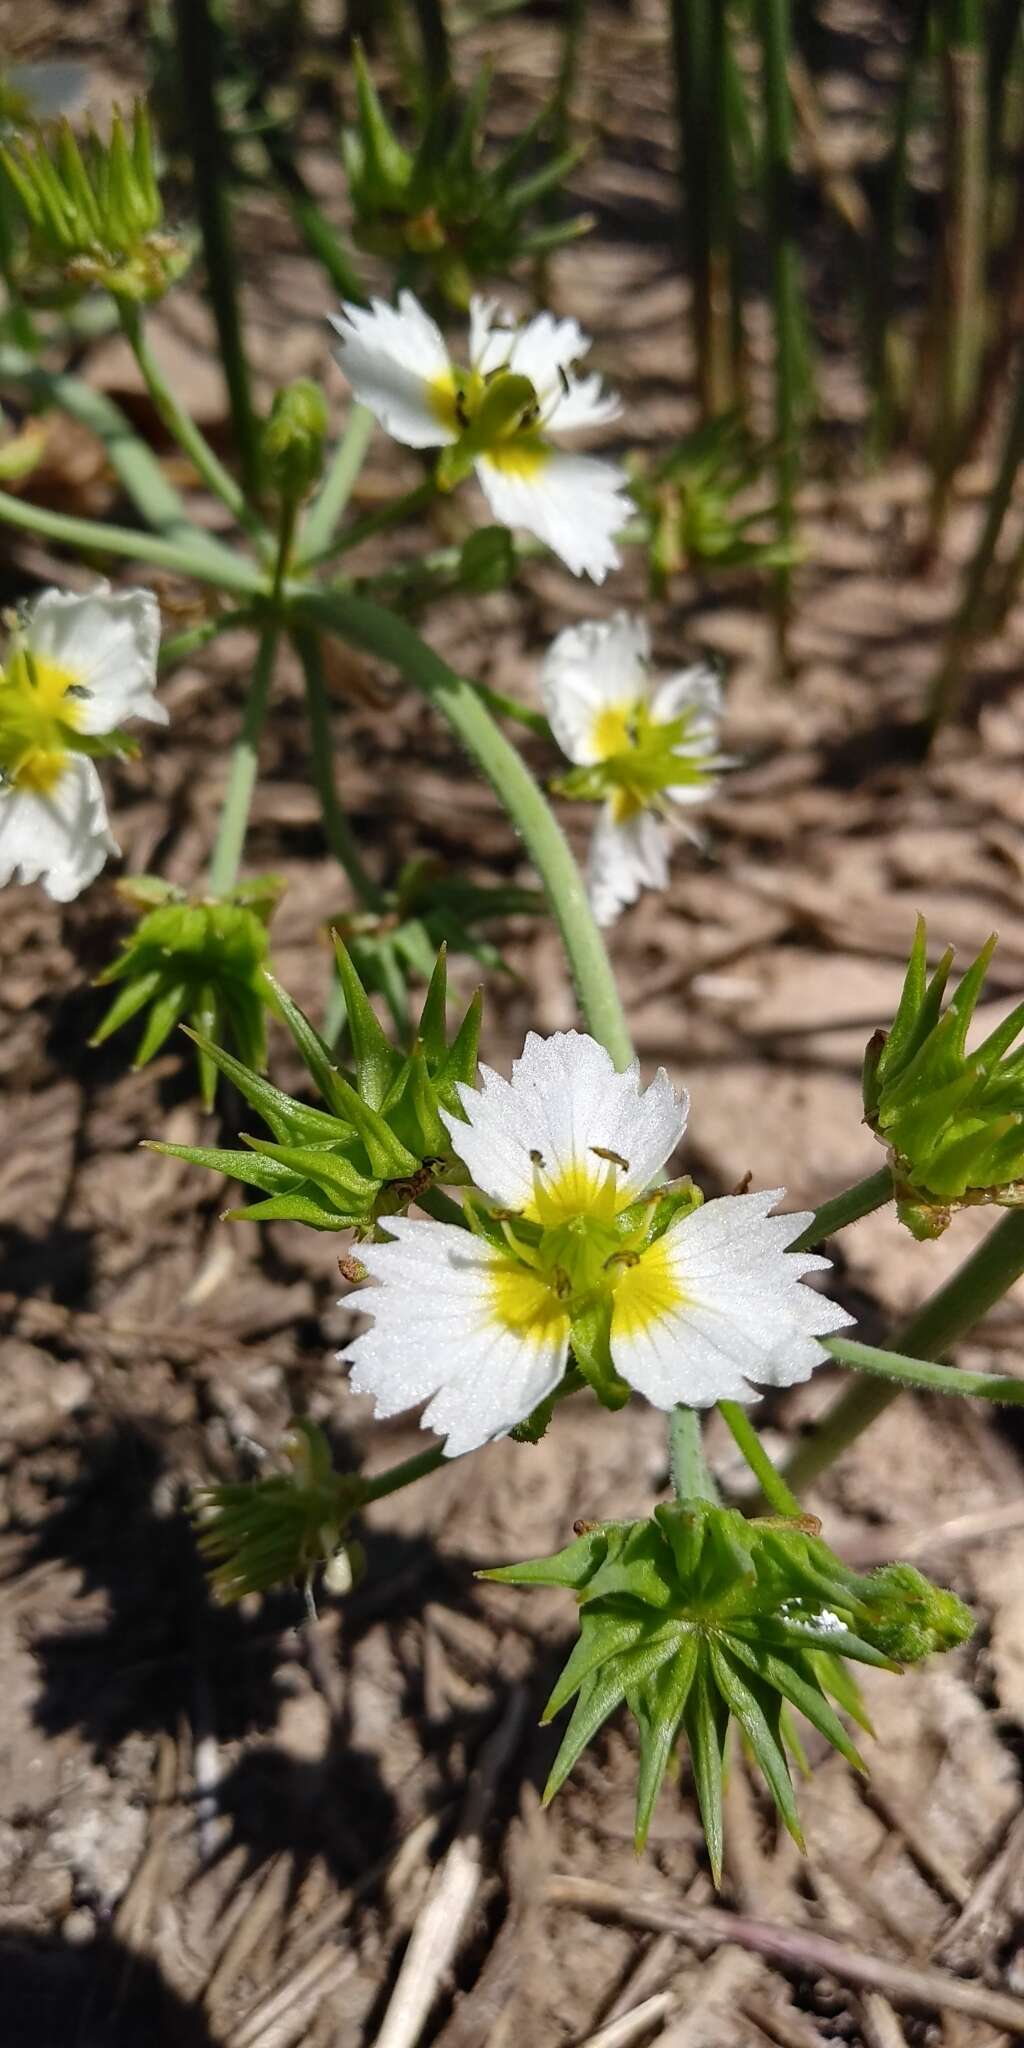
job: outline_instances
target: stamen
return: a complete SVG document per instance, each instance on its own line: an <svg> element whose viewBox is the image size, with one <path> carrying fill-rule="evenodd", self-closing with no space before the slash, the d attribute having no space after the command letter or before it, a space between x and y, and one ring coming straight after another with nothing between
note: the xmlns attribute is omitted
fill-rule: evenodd
<svg viewBox="0 0 1024 2048"><path fill-rule="evenodd" d="M606 1147L594 1145L589 1148L594 1155L603 1160L609 1162L624 1172L629 1172L629 1161L620 1154Z"/></svg>

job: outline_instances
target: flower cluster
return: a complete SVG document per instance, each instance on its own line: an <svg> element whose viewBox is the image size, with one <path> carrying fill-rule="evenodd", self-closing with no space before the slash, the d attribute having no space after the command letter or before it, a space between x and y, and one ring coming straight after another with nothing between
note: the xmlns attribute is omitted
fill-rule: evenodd
<svg viewBox="0 0 1024 2048"><path fill-rule="evenodd" d="M669 823L714 793L717 771L728 764L716 749L720 696L716 675L705 665L695 665L656 683L651 675L649 633L643 620L618 612L609 619L568 627L558 634L544 660L541 683L544 704L555 738L575 768L556 785L567 796L602 800L602 811L592 841L587 879L597 922L607 925L646 888L663 889L668 881Z"/></svg>
<svg viewBox="0 0 1024 2048"><path fill-rule="evenodd" d="M145 1009L149 1013L133 1064L137 1070L153 1058L177 1024L187 1018L198 1040L219 1043L226 1028L243 1062L262 1073L266 1065L265 1009L270 989L264 972L268 951L267 924L284 884L270 875L240 885L223 899L186 897L185 892L152 876L136 876L119 884L119 893L146 912L112 964L98 978L98 985L119 984L118 992L90 1042L97 1047ZM196 1047L203 1106L213 1107L218 1070L202 1041Z"/></svg>
<svg viewBox="0 0 1024 2048"><path fill-rule="evenodd" d="M1024 1028L1024 1003L1020 1004L970 1053L966 1041L996 939L992 936L964 976L944 1013L941 1006L954 952L948 947L930 979L927 970L927 936L924 918L919 918L901 998L891 1029L874 1035L865 1054L863 1085L866 1120L890 1152L900 1218L918 1239L935 1238L945 1230L955 1209L984 1202L1011 1207L1024 1206L1024 1047L1017 1043Z"/></svg>
<svg viewBox="0 0 1024 2048"><path fill-rule="evenodd" d="M81 149L67 120L62 121L52 138L40 131L31 143L20 135L0 149L0 166L19 201L28 231L28 259L20 286L34 297L67 297L97 286L128 302L147 302L160 298L187 267L188 255L181 241L163 230L163 208L154 172L149 118L141 105L136 108L129 134L116 112L106 143L90 131Z"/></svg>
<svg viewBox="0 0 1024 2048"><path fill-rule="evenodd" d="M518 257L535 257L579 236L590 225L586 216L533 226L528 217L542 199L555 190L576 160L576 151L563 151L523 174L530 147L547 121L547 107L492 166L481 163L482 127L491 81L489 71L480 72L456 121L446 98L441 98L425 124L415 152L405 149L389 123L360 49L353 52L358 118L343 138L343 156L355 215L354 238L364 248L422 270L449 302L463 309L468 305L474 277L507 269Z"/></svg>
<svg viewBox="0 0 1024 2048"><path fill-rule="evenodd" d="M600 581L621 562L613 538L631 513L624 472L617 464L557 449L549 436L605 424L619 415L618 398L603 392L596 374L578 380L571 371L591 345L574 320L541 314L519 326L494 301L474 296L470 305L469 366L453 363L441 331L409 291L402 291L396 308L374 299L368 309L349 303L333 321L339 362L355 396L396 440L416 449L442 449L437 475L441 488L452 489L473 470L496 520L506 527L524 529L552 548L574 573Z"/></svg>
<svg viewBox="0 0 1024 2048"><path fill-rule="evenodd" d="M402 1054L387 1039L343 944L335 939L338 966L346 1007L354 1070L350 1079L303 1013L265 969L262 978L272 1006L287 1025L326 1107L312 1107L282 1092L206 1037L196 1040L214 1066L232 1081L273 1133L270 1140L243 1135L243 1150L153 1143L150 1149L204 1166L261 1190L263 1199L228 1213L231 1220L294 1220L322 1230L373 1233L379 1219L430 1197L440 1181L465 1178L453 1157L444 1121L445 1106L457 1103L457 1086L475 1071L481 1012L480 998L473 998L452 1041L446 1029L446 966L443 951L437 960L411 1052Z"/></svg>
<svg viewBox="0 0 1024 2048"><path fill-rule="evenodd" d="M617 1074L605 1049L574 1030L544 1040L531 1033L508 1081L484 1067L482 1088L459 1083L457 1110L441 1109L451 1148L473 1183L459 1223L394 1218L388 1240L363 1247L360 1260L375 1283L373 1327L348 1346L353 1390L374 1395L377 1415L388 1416L428 1399L423 1424L445 1436L447 1456L468 1452L526 1422L563 1382L570 1357L606 1405L620 1405L634 1389L661 1409L757 1399L753 1384L788 1385L806 1379L826 1354L817 1339L851 1321L833 1302L799 1283L829 1261L791 1247L812 1220L805 1214L772 1216L781 1190L702 1201L689 1180L661 1187L658 1177L683 1135L688 1107L662 1072L642 1090L637 1065Z"/></svg>
<svg viewBox="0 0 1024 2048"><path fill-rule="evenodd" d="M155 596L142 589L112 592L104 587L85 597L48 589L26 609L13 626L0 675L0 883L41 881L54 901L69 902L99 873L109 855L117 851L94 758L130 752L133 746L120 728L131 717L166 724L167 712L154 695L161 620Z"/></svg>
<svg viewBox="0 0 1024 2048"><path fill-rule="evenodd" d="M871 1731L844 1659L895 1670L967 1639L972 1618L956 1596L933 1586L909 1565L890 1565L864 1577L846 1568L821 1539L813 1518L757 1520L695 1498L657 1507L650 1521L583 1524L577 1541L555 1555L481 1573L496 1582L553 1584L574 1589L580 1609L580 1636L543 1712L547 1722L575 1697L575 1708L548 1779L544 1802L552 1798L602 1724L625 1701L637 1721L641 1743L636 1808L636 1849L645 1843L660 1787L680 1736L685 1734L715 1881L720 1879L723 1834L722 1777L729 1723L736 1720L788 1829L802 1843L787 1753L803 1758L788 1712L794 1709L859 1770L864 1768L832 1701Z"/></svg>

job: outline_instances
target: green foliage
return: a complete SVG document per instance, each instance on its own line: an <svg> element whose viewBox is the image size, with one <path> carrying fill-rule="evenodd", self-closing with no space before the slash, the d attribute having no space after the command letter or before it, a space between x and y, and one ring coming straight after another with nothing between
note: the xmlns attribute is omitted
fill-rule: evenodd
<svg viewBox="0 0 1024 2048"><path fill-rule="evenodd" d="M767 523L774 528L779 512L775 503L743 509L752 487L759 481L770 450L755 450L739 414L731 412L707 423L669 451L668 455L648 469L638 458L633 465L631 488L645 525L652 595L663 596L675 576L689 569L741 568L788 569L799 559L794 545L777 537L767 540L757 536Z"/></svg>
<svg viewBox="0 0 1024 2048"><path fill-rule="evenodd" d="M889 1032L878 1032L867 1047L863 1072L865 1119L891 1153L900 1218L918 1238L935 1238L947 1227L952 1213L961 1206L987 1202L1012 1208L1024 1204L1024 1047L1017 1043L1024 1028L1023 1002L971 1053L966 1040L997 938L991 937L964 976L945 1010L941 1007L954 952L948 947L929 979L925 920L919 919L898 1009Z"/></svg>
<svg viewBox="0 0 1024 2048"><path fill-rule="evenodd" d="M20 134L0 147L0 175L19 204L28 231L23 273L17 281L27 298L65 302L96 286L129 303L158 300L185 270L189 256L180 240L162 230L163 208L154 172L149 121L143 105L137 106L129 130L115 111L107 142L90 129L80 146L66 119L53 130L37 129L31 140Z"/></svg>
<svg viewBox="0 0 1024 2048"><path fill-rule="evenodd" d="M293 1420L284 1447L292 1470L253 1482L219 1485L197 1491L192 1508L198 1528L198 1547L210 1571L212 1589L224 1605L302 1579L308 1586L317 1567L323 1564L328 1590L347 1591L361 1568L361 1548L344 1541L350 1516L362 1497L362 1483L356 1475L340 1475L334 1471L329 1446L321 1430L304 1419Z"/></svg>
<svg viewBox="0 0 1024 2048"><path fill-rule="evenodd" d="M530 216L539 201L556 191L579 157L575 149L548 157L535 172L523 172L524 164L549 121L547 107L492 166L481 163L482 126L490 85L490 71L480 72L458 117L448 92L438 94L413 152L403 146L388 120L360 49L355 50L357 118L343 138L343 155L355 216L355 237L360 246L401 263L411 282L429 280L451 304L465 309L475 280L505 270L519 258L535 256L580 236L591 224L586 216L531 227Z"/></svg>
<svg viewBox="0 0 1024 2048"><path fill-rule="evenodd" d="M964 1641L971 1632L971 1616L954 1595L934 1587L909 1565L890 1565L865 1577L848 1570L820 1538L813 1518L747 1520L740 1512L693 1499L657 1506L652 1520L583 1525L578 1540L556 1555L480 1574L497 1582L556 1584L574 1589L581 1612L579 1638L543 1712L547 1722L575 1697L576 1704L543 1795L550 1801L606 1718L625 1701L639 1726L640 1748L635 1835L637 1849L644 1847L659 1789L682 1735L687 1742L715 1882L720 1880L723 1835L722 1782L729 1722L735 1719L789 1831L802 1842L787 1752L799 1753L787 1726L787 1710L795 1709L858 1770L865 1768L832 1704L869 1726L845 1659L893 1669Z"/></svg>
<svg viewBox="0 0 1024 2048"><path fill-rule="evenodd" d="M441 1182L464 1179L439 1112L458 1110L457 1085L475 1077L481 1013L480 994L473 997L454 1037L449 1042L446 1024L446 965L443 951L438 955L411 1052L397 1050L385 1035L345 946L336 937L335 946L352 1050L353 1072L345 1073L308 1019L269 974L265 976L274 1007L288 1027L325 1107L312 1107L280 1091L247 1066L204 1038L197 1042L270 1128L270 1140L243 1134L243 1150L155 1143L150 1148L241 1180L260 1191L265 1198L229 1213L229 1220L295 1220L319 1229L372 1234L379 1218L402 1212Z"/></svg>
<svg viewBox="0 0 1024 2048"><path fill-rule="evenodd" d="M123 942L120 955L97 979L99 985L120 984L119 991L90 1042L96 1047L145 1009L148 1014L133 1064L138 1070L152 1059L177 1025L187 1018L195 1038L202 1098L206 1109L213 1106L217 1077L216 1047L229 1034L243 1062L261 1072L266 1065L265 1010L270 998L266 966L268 951L267 924L284 885L271 875L240 885L224 898L188 899L183 891L152 876L139 876L118 885L120 893L145 912L133 934Z"/></svg>

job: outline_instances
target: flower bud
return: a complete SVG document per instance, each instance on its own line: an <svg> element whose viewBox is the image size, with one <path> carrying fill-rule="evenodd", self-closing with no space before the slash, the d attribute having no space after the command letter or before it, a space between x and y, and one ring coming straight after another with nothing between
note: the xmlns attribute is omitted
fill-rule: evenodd
<svg viewBox="0 0 1024 2048"><path fill-rule="evenodd" d="M638 1851L646 1840L657 1794L679 1739L685 1736L716 1884L721 1871L723 1762L730 1719L737 1722L789 1831L802 1843L787 1752L800 1754L788 1717L795 1709L858 1770L865 1768L832 1703L868 1726L856 1687L844 1660L894 1669L967 1639L972 1619L955 1596L932 1586L909 1566L893 1564L865 1577L846 1568L821 1539L814 1518L747 1520L741 1513L697 1499L658 1506L651 1521L580 1524L578 1540L556 1555L479 1574L503 1583L545 1583L573 1588L580 1608L580 1636L543 1712L547 1722L575 1696L576 1705L545 1788L545 1803L555 1795L587 1744L615 1708L625 1701L639 1725L640 1748L635 1837Z"/></svg>
<svg viewBox="0 0 1024 2048"><path fill-rule="evenodd" d="M328 427L328 411L323 392L311 379L299 378L276 392L262 435L263 468L268 483L285 502L297 504L310 493L320 476Z"/></svg>
<svg viewBox="0 0 1024 2048"><path fill-rule="evenodd" d="M900 1219L919 1240L940 1236L958 1208L980 1204L1024 1206L1024 1052L1018 1042L1024 1027L1024 1003L1019 1003L975 1050L967 1051L967 1036L997 938L991 937L961 981L945 1011L941 1007L954 952L949 947L929 980L925 920L919 919L900 1002L891 1029L876 1034L867 1047L863 1070L864 1118L890 1153Z"/></svg>
<svg viewBox="0 0 1024 2048"><path fill-rule="evenodd" d="M300 1580L309 1584L317 1567L323 1565L326 1589L339 1595L352 1589L361 1568L361 1546L343 1541L351 1514L360 1502L362 1490L358 1476L335 1473L327 1440L315 1423L295 1418L283 1445L292 1470L252 1482L222 1485L198 1490L193 1505L199 1551L211 1569L211 1586L224 1605Z"/></svg>

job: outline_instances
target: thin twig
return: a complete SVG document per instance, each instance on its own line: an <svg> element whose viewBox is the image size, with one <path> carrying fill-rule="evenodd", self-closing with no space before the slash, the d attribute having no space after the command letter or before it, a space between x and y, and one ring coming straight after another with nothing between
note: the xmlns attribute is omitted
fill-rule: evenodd
<svg viewBox="0 0 1024 2048"><path fill-rule="evenodd" d="M906 2040L890 2002L880 1992L868 1991L862 2001L863 2030L867 2048L906 2048Z"/></svg>
<svg viewBox="0 0 1024 2048"><path fill-rule="evenodd" d="M784 1926L715 1908L690 1908L635 1894L626 1894L618 1886L561 1874L550 1881L546 1897L554 1904L656 1930L669 1930L704 1953L728 1942L759 1954L784 1967L826 1972L850 1987L881 1990L896 2004L933 2010L961 2012L1014 2034L1024 2032L1024 1999L954 1978L940 1970L901 1964L885 1957L868 1955L809 1928Z"/></svg>
<svg viewBox="0 0 1024 2048"><path fill-rule="evenodd" d="M653 1995L588 2037L581 2048L632 2048L632 2044L644 2037L656 2023L667 2017L677 2003L676 1995L667 1991Z"/></svg>
<svg viewBox="0 0 1024 2048"><path fill-rule="evenodd" d="M470 1778L457 1835L434 1874L415 1925L376 2044L376 2048L414 2048L442 1982L456 1954L479 1887L482 1871L482 1837L501 1775L520 1738L527 1694L520 1686L511 1693L502 1721L487 1743Z"/></svg>

